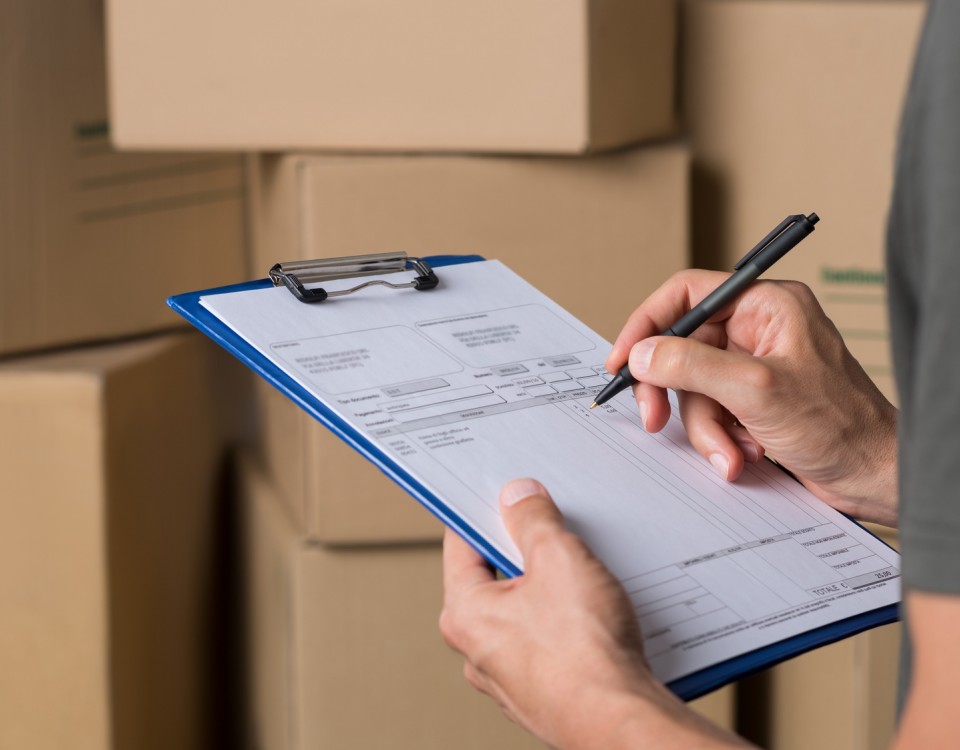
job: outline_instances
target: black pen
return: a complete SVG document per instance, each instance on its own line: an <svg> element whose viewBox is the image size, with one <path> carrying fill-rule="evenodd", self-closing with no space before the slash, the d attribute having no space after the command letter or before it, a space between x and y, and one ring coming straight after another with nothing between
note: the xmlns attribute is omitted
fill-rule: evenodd
<svg viewBox="0 0 960 750"><path fill-rule="evenodd" d="M676 322L659 335L665 336L687 337L719 311L731 302L763 273L812 232L819 218L815 212L808 216L790 215L766 236L735 265L733 274L711 293ZM619 393L637 382L629 370L629 365L625 364L604 388L599 393L590 408L603 404Z"/></svg>

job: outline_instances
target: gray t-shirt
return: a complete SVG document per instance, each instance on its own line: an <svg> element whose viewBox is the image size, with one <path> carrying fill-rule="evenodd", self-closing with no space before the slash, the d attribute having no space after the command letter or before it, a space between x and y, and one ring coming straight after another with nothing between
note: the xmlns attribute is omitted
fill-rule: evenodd
<svg viewBox="0 0 960 750"><path fill-rule="evenodd" d="M888 229L888 288L895 371L900 403L899 430L899 459L900 537L903 550L903 589L960 595L960 1L936 0L930 4L901 123L895 185ZM909 679L909 647L902 672Z"/></svg>

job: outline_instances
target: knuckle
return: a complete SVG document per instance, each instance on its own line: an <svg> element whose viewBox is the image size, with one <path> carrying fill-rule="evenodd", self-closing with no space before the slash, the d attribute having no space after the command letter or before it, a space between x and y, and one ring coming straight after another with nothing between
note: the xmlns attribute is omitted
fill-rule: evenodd
<svg viewBox="0 0 960 750"><path fill-rule="evenodd" d="M576 570L582 570L584 565L588 563L593 557L588 548L576 534L564 530L562 533L554 536L549 553L549 563L548 567L552 570L565 570L569 573Z"/></svg>
<svg viewBox="0 0 960 750"><path fill-rule="evenodd" d="M676 381L677 377L682 377L688 370L691 364L689 350L683 341L669 339L659 343L654 353L651 365L672 381Z"/></svg>
<svg viewBox="0 0 960 750"><path fill-rule="evenodd" d="M463 675L466 681L476 690L481 690L481 685L478 673L469 661L465 661L463 668Z"/></svg>
<svg viewBox="0 0 960 750"><path fill-rule="evenodd" d="M728 276L725 272L700 268L687 268L674 273L666 284L682 291L691 305L698 301L703 294L704 287L715 287Z"/></svg>
<svg viewBox="0 0 960 750"><path fill-rule="evenodd" d="M765 363L759 360L754 360L745 367L742 376L743 381L746 386L754 392L763 393L771 392L776 388L777 382L777 376L773 369Z"/></svg>
<svg viewBox="0 0 960 750"><path fill-rule="evenodd" d="M793 302L802 308L806 308L817 303L816 297L811 288L806 284L802 282L794 280L783 281L779 283L780 288L787 293Z"/></svg>
<svg viewBox="0 0 960 750"><path fill-rule="evenodd" d="M526 550L524 556L529 567L537 564L536 561L550 555L555 547L556 535L549 533L543 528L532 529L527 535L526 540Z"/></svg>
<svg viewBox="0 0 960 750"><path fill-rule="evenodd" d="M526 534L526 542L530 551L535 551L539 549L548 549L554 545L560 532L553 523L547 521L546 519L541 518L530 524Z"/></svg>
<svg viewBox="0 0 960 750"><path fill-rule="evenodd" d="M565 530L557 535L556 542L557 549L570 556L580 557L587 549L580 538L575 534L569 531Z"/></svg>
<svg viewBox="0 0 960 750"><path fill-rule="evenodd" d="M442 610L439 617L439 627L442 637L449 646L455 650L459 651L463 648L464 636L462 627L458 618L454 612L450 607L446 606Z"/></svg>
<svg viewBox="0 0 960 750"><path fill-rule="evenodd" d="M703 273L695 269L683 269L672 274L667 280L662 283L648 300L655 299L670 299L680 296L686 295L691 286L695 284L698 273Z"/></svg>
<svg viewBox="0 0 960 750"><path fill-rule="evenodd" d="M670 283L686 285L698 279L702 272L699 269L683 269L674 273L667 282Z"/></svg>

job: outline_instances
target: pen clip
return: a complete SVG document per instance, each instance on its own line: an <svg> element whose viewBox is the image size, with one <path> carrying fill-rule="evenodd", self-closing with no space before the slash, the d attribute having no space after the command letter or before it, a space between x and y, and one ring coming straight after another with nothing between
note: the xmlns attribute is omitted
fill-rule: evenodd
<svg viewBox="0 0 960 750"><path fill-rule="evenodd" d="M747 263L753 259L790 226L805 217L802 215L790 215L779 224L739 261L734 265L733 270L737 271Z"/></svg>

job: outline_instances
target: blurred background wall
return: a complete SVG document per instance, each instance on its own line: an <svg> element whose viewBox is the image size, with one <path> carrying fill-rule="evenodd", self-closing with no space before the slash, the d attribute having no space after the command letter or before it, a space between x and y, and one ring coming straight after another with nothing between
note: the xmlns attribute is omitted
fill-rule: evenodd
<svg viewBox="0 0 960 750"><path fill-rule="evenodd" d="M255 0L237 5L204 0L9 0L0 5L0 513L0 748L520 748L537 746L464 683L459 662L438 637L440 527L385 478L165 308L167 295L259 277L276 261L403 249L411 254L478 253L505 262L609 339L641 300L676 270L692 265L726 269L787 213L817 211L824 220L815 237L777 266L777 274L808 282L880 388L892 398L882 248L898 118L925 4L919 0L448 0ZM887 626L803 656L695 702L699 711L769 747L883 748L892 736L898 626Z"/></svg>

